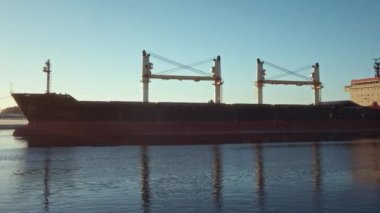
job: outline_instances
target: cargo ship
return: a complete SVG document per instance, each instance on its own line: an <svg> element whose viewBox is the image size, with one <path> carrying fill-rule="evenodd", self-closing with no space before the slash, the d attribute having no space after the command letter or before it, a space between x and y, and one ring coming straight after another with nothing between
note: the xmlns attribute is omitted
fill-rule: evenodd
<svg viewBox="0 0 380 213"><path fill-rule="evenodd" d="M177 144L192 143L230 143L253 142L288 141L335 139L344 139L354 137L380 137L380 110L369 107L363 107L349 101L331 102L319 102L317 104L303 105L240 104L227 104L218 102L218 99L207 103L154 103L148 102L146 95L143 102L129 102L79 101L67 94L50 93L49 88L50 84L48 80L47 87L47 93L35 94L13 93L13 97L29 122L26 126L15 130L14 135L24 137L53 137L62 139L68 137L87 138L90 145L95 143L94 139L101 139L114 138L110 142L120 137L119 142L127 144L135 144L147 143L154 144L173 143ZM45 71L50 76L49 62ZM215 82L220 81L220 77L214 78ZM321 85L318 81L316 85Z"/></svg>

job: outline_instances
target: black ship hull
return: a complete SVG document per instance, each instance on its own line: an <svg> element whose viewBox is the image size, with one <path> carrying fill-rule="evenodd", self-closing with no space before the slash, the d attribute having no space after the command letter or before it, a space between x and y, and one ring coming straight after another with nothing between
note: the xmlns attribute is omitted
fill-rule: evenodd
<svg viewBox="0 0 380 213"><path fill-rule="evenodd" d="M69 137L98 139L111 137L116 138L122 138L123 143L130 144L148 143L159 144L167 142L177 144L199 142L228 142L297 141L302 140L343 139L354 137L380 137L380 110L344 103L337 104L305 105L273 105L239 104L189 103L152 103L130 102L101 102L79 101L68 95L52 94L12 94L15 100L29 121L28 125L18 129L13 133L17 136L28 137L51 137L60 138Z"/></svg>

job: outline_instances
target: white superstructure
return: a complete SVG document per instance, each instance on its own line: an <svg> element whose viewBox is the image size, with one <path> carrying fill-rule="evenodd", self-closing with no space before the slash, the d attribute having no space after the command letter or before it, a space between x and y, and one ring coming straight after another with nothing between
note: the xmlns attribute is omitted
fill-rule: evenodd
<svg viewBox="0 0 380 213"><path fill-rule="evenodd" d="M380 59L378 58L373 60L375 60L374 66L375 72L375 76L371 78L355 79L351 80L350 85L345 86L345 91L349 93L350 93L350 99L354 102L362 106L378 106L380 99Z"/></svg>

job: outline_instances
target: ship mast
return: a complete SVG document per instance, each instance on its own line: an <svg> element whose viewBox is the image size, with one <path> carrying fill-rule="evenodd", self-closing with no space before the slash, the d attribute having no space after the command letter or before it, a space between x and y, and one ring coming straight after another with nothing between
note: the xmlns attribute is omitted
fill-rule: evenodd
<svg viewBox="0 0 380 213"><path fill-rule="evenodd" d="M51 83L51 79L50 75L51 71L50 67L51 69L50 59L48 59L45 63L46 66L43 67L43 72L46 72L47 74L47 86L46 93L48 94L50 93Z"/></svg>
<svg viewBox="0 0 380 213"><path fill-rule="evenodd" d="M373 67L375 71L375 77L380 77L380 58L373 58L374 62L374 66Z"/></svg>

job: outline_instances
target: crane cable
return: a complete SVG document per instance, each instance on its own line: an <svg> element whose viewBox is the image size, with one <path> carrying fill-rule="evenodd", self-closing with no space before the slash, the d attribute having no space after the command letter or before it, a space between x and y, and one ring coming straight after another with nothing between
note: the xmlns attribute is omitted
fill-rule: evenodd
<svg viewBox="0 0 380 213"><path fill-rule="evenodd" d="M293 71L291 71L282 67L279 66L271 63L267 61L264 61L264 63L272 67L273 68L277 69L286 73L305 80L309 81L313 80L311 78L304 76Z"/></svg>
<svg viewBox="0 0 380 213"><path fill-rule="evenodd" d="M153 57L157 59L173 65L179 67L183 69L186 69L198 74L208 76L212 76L212 75L208 73L194 68L187 65L182 64L169 59L161 56L157 54L155 54L151 52L148 53Z"/></svg>
<svg viewBox="0 0 380 213"><path fill-rule="evenodd" d="M209 73L202 71L186 65L182 64L166 58L153 53L149 53L151 54L151 56L155 57L155 58L168 63L179 67L183 69L186 69L191 71L202 75L211 76Z"/></svg>
<svg viewBox="0 0 380 213"><path fill-rule="evenodd" d="M299 73L300 72L306 71L307 69L312 67L312 65L307 65L309 66L305 66L297 69L291 72ZM270 79L274 80L285 76L286 76L291 74L285 73L277 75L267 78Z"/></svg>
<svg viewBox="0 0 380 213"><path fill-rule="evenodd" d="M192 67L208 63L211 61L212 61L213 58L209 58L198 62L190 63L192 64L187 64L186 66ZM155 73L156 74L172 73L180 70L184 68L178 67L174 68L173 68L166 70Z"/></svg>

